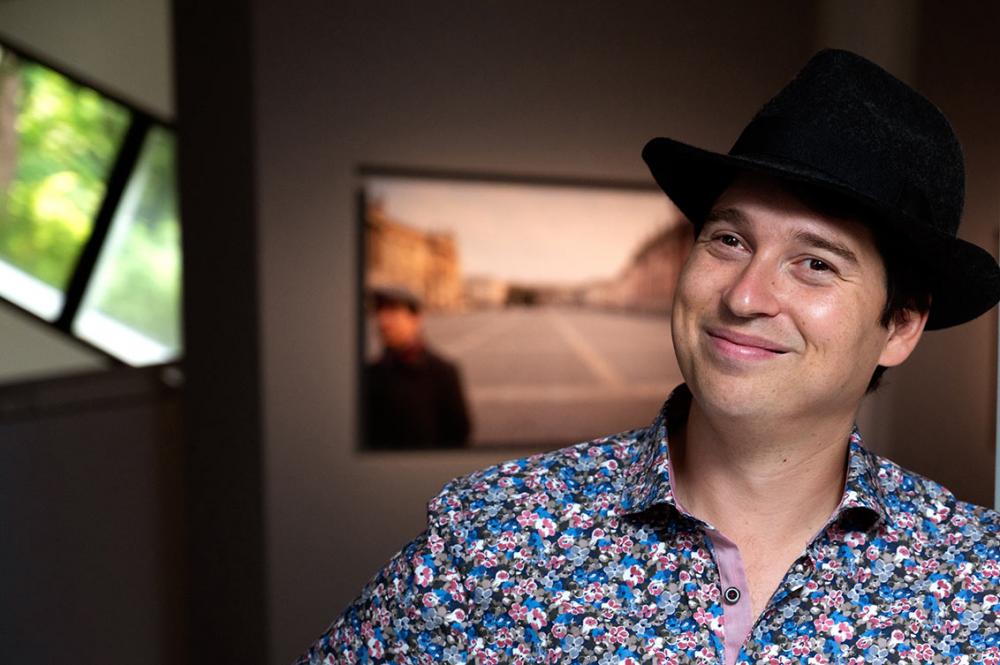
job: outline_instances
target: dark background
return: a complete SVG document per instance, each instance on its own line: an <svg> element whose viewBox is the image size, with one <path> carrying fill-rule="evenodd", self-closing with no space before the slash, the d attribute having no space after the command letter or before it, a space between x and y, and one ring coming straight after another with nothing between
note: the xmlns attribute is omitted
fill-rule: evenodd
<svg viewBox="0 0 1000 665"><path fill-rule="evenodd" d="M7 0L0 4L0 33L176 118L179 132L186 301L187 381L181 393L157 390L158 376L143 374L107 387L110 374L75 383L16 384L0 389L5 418L0 424L0 662L287 663L316 637L386 559L423 526L424 505L449 478L500 460L498 452L364 455L356 452L357 227L354 208L359 163L634 181L648 177L638 153L648 137L663 135L725 151L748 118L820 45L846 46L872 57L926 93L950 116L966 148L969 192L962 236L996 251L998 214L1000 81L994 49L1000 6L968 2L549 2L419 3L294 1L220 2ZM995 312L971 324L929 335L907 365L888 374L884 389L863 409L862 426L871 447L952 487L960 497L989 505L993 498L995 391ZM95 401L103 389L120 397Z"/></svg>

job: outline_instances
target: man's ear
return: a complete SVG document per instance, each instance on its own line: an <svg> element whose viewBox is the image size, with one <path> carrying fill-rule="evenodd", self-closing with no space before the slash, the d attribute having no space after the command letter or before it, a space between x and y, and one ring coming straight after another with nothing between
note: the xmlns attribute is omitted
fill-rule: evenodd
<svg viewBox="0 0 1000 665"><path fill-rule="evenodd" d="M885 367L897 366L907 359L919 341L923 332L930 312L911 309L905 309L896 313L888 327L889 334L885 346L879 359L878 364Z"/></svg>

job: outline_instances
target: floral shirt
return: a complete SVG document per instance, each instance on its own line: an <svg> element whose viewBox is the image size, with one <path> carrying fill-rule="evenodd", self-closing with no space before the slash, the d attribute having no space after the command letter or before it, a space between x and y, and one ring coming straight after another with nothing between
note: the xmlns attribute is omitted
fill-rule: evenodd
<svg viewBox="0 0 1000 665"><path fill-rule="evenodd" d="M864 449L856 432L850 438L844 494L835 514L795 561L747 635L727 645L726 620L743 601L720 573L718 539L708 536L713 528L678 509L671 490L667 430L679 409L686 416L689 392L678 389L650 427L498 465L451 482L430 504L428 529L399 553L365 588L360 596L298 662L305 663L589 663L610 664L667 663L1000 663L1000 515L957 500L948 490Z"/></svg>

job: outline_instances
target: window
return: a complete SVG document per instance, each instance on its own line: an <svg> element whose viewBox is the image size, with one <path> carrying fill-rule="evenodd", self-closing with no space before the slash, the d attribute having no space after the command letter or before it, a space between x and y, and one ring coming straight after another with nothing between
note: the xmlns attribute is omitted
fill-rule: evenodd
<svg viewBox="0 0 1000 665"><path fill-rule="evenodd" d="M181 355L181 246L175 179L175 142L173 130L145 112L103 94L10 49L0 46L0 297L110 357L136 366L172 361Z"/></svg>
<svg viewBox="0 0 1000 665"><path fill-rule="evenodd" d="M45 319L54 320L62 309L65 290L77 259L93 227L93 221L105 193L107 178L130 119L127 109L45 67L17 57L9 51L0 51L0 228L0 294Z"/></svg>
<svg viewBox="0 0 1000 665"><path fill-rule="evenodd" d="M180 317L181 263L180 228L176 207L173 136L163 128L154 128L147 134L141 156L124 192L112 222L109 233L74 325L74 332L87 341L113 352L130 364L143 365L176 359L181 347Z"/></svg>

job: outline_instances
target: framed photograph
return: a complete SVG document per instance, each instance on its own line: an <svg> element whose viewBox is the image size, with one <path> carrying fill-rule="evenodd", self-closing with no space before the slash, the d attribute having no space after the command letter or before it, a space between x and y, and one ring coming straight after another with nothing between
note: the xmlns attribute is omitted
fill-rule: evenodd
<svg viewBox="0 0 1000 665"><path fill-rule="evenodd" d="M677 275L693 240L690 226L662 192L649 184L484 176L367 168L361 171L360 217L362 224L361 436L363 449L412 449L501 446L554 448L649 424L680 377L672 348L669 316Z"/></svg>

